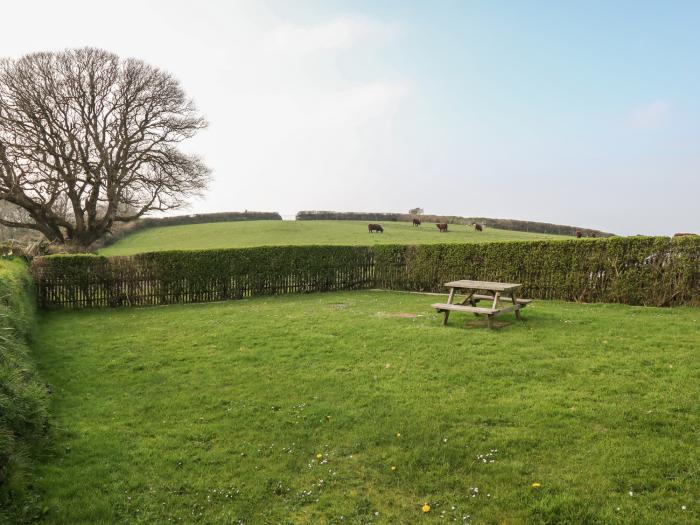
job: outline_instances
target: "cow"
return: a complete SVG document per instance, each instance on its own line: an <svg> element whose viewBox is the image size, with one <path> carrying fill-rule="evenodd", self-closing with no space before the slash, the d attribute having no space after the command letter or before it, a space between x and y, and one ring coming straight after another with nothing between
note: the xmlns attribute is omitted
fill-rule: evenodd
<svg viewBox="0 0 700 525"><path fill-rule="evenodd" d="M439 232L447 232L448 230L448 224L446 223L439 223L435 225L438 228Z"/></svg>
<svg viewBox="0 0 700 525"><path fill-rule="evenodd" d="M383 233L383 231L384 231L382 226L378 224L368 224L368 229L369 233L378 232Z"/></svg>
<svg viewBox="0 0 700 525"><path fill-rule="evenodd" d="M413 224L413 226L420 226L421 224L421 220L417 218L413 218L412 222Z"/></svg>
<svg viewBox="0 0 700 525"><path fill-rule="evenodd" d="M583 237L583 233L582 232L577 230L575 233L577 238L579 238L579 239Z"/></svg>
<svg viewBox="0 0 700 525"><path fill-rule="evenodd" d="M473 225L475 229L475 231L482 232L483 230L483 225L479 223L473 223Z"/></svg>
<svg viewBox="0 0 700 525"><path fill-rule="evenodd" d="M675 238L689 236L698 236L698 234L692 233L676 233L672 236Z"/></svg>

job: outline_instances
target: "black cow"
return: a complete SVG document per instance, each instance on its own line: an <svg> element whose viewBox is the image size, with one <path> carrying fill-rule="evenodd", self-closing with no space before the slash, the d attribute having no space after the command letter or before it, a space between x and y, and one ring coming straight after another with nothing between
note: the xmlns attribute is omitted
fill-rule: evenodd
<svg viewBox="0 0 700 525"><path fill-rule="evenodd" d="M383 231L384 231L382 226L378 224L368 224L368 229L369 233L378 232L383 233Z"/></svg>

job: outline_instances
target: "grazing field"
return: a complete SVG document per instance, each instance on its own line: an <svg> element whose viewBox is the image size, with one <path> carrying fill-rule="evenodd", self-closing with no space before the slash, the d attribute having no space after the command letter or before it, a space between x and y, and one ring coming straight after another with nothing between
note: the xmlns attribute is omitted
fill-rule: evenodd
<svg viewBox="0 0 700 525"><path fill-rule="evenodd" d="M127 236L113 245L103 249L99 252L106 255L127 255L142 252L172 250L214 249L274 245L307 245L311 244L332 245L415 244L485 242L521 240L564 239L571 237L492 229L487 228L482 232L475 232L473 228L461 225L449 225L449 233L440 233L434 224L425 223L419 227L414 227L411 223L393 222L382 223L385 233L368 233L367 222L355 221L242 221L149 228Z"/></svg>
<svg viewBox="0 0 700 525"><path fill-rule="evenodd" d="M476 325L473 318L453 314L448 328L428 306L436 297L409 293L353 292L274 297L213 304L44 314L34 349L44 377L52 387L53 447L35 475L36 504L45 523L400 523L539 523L558 524L697 523L700 519L700 414L696 408L700 393L700 310L687 308L659 309L600 304L588 305L538 301L524 311L522 324L505 315L506 327L493 332Z"/></svg>

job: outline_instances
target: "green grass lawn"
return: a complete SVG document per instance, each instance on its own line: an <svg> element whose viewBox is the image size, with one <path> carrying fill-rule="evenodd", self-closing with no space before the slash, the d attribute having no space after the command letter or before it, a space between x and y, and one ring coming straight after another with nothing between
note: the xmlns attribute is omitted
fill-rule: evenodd
<svg viewBox="0 0 700 525"><path fill-rule="evenodd" d="M482 232L477 232L471 227L450 224L448 233L440 233L434 224L426 223L417 228L410 223L398 222L383 222L384 234L368 234L367 221L241 221L173 226L141 230L100 251L104 255L126 255L143 252L182 249L186 250L246 247L270 245L307 245L311 244L332 245L415 244L482 242L522 240L566 239L571 237L491 229L487 228Z"/></svg>
<svg viewBox="0 0 700 525"><path fill-rule="evenodd" d="M453 313L447 328L429 306L434 296L385 292L352 292L273 297L211 304L44 314L34 348L43 375L52 387L53 447L35 474L36 504L47 523L421 523L697 523L700 519L700 364L700 309L659 309L611 305L586 305L537 301L523 312L523 323L504 315L507 326L494 332L476 325L473 318ZM426 501L432 507L427 515L420 510Z"/></svg>

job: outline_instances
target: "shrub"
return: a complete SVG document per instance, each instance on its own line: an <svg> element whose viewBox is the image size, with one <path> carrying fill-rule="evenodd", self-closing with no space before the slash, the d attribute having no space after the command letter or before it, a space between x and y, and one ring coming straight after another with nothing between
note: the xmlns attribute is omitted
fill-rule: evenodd
<svg viewBox="0 0 700 525"><path fill-rule="evenodd" d="M34 287L24 262L20 260L1 259L0 264L0 369L0 523L3 518L1 510L16 502L26 482L25 468L47 428L47 393L45 385L38 376L30 355L27 343L34 327L36 306L34 295Z"/></svg>
<svg viewBox="0 0 700 525"><path fill-rule="evenodd" d="M164 304L182 302L199 302L284 293L372 288L424 291L444 291L443 283L458 278L519 282L524 284L523 295L537 299L558 299L586 302L615 302L643 305L669 305L700 304L700 238L687 237L671 240L667 238L636 237L628 238L449 245L380 245L372 247L342 246L285 246L219 250L158 252L111 258L93 255L66 255L35 258L32 267L42 305L80 307Z"/></svg>
<svg viewBox="0 0 700 525"><path fill-rule="evenodd" d="M284 293L341 290L367 288L372 286L372 250L366 247L302 246L287 246L216 250L155 252L123 257L107 257L95 255L60 255L38 258L33 261L32 270L38 285L40 303L45 306L62 305L77 307L144 305L213 301Z"/></svg>
<svg viewBox="0 0 700 525"><path fill-rule="evenodd" d="M663 236L559 241L509 242L505 243L416 246L376 246L375 251L376 280L378 287L419 291L443 291L445 282L460 278L523 283L523 295L531 298L554 299L583 302L607 302L662 306L690 304L700 304L700 239L682 238L672 240Z"/></svg>
<svg viewBox="0 0 700 525"><path fill-rule="evenodd" d="M181 215L177 216L156 218L152 217L143 218L129 223L125 223L116 225L112 233L94 244L91 248L96 250L113 244L125 236L147 228L192 224L261 220L282 220L281 215L277 212L258 212L245 210L245 212L226 212L202 214Z"/></svg>
<svg viewBox="0 0 700 525"><path fill-rule="evenodd" d="M378 221L395 222L401 220L402 214L396 213L353 212L318 211L301 211L296 214L296 220L348 220L371 221Z"/></svg>

